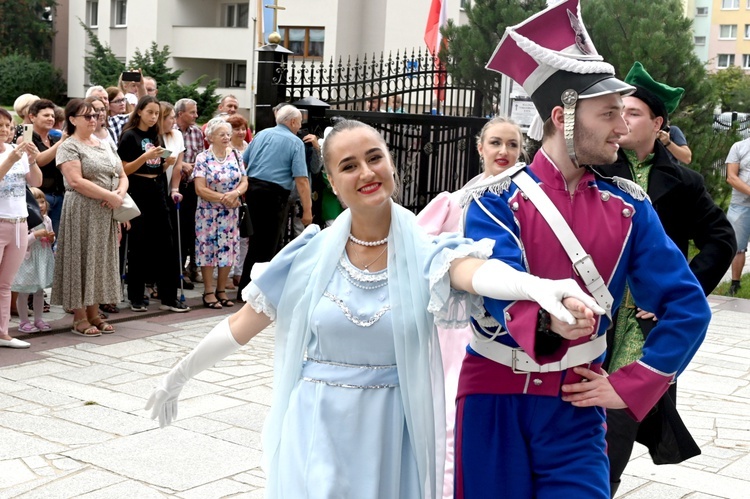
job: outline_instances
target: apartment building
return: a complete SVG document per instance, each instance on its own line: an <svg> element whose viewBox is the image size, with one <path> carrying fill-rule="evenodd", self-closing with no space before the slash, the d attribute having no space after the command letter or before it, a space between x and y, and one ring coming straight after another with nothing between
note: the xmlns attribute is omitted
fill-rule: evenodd
<svg viewBox="0 0 750 499"><path fill-rule="evenodd" d="M750 0L686 0L686 16L693 20L694 50L699 59L705 63L708 70L713 72L733 66L739 66L750 74Z"/></svg>
<svg viewBox="0 0 750 499"><path fill-rule="evenodd" d="M712 20L710 34L711 42L709 46L709 68L713 71L731 66L739 66L750 72L750 0L713 0Z"/></svg>
<svg viewBox="0 0 750 499"><path fill-rule="evenodd" d="M709 44L711 29L713 4L715 0L688 0L686 3L686 10L685 15L693 20L693 29L694 51L700 60L707 64L709 57Z"/></svg>
<svg viewBox="0 0 750 499"><path fill-rule="evenodd" d="M70 97L82 96L88 85L83 63L85 55L89 48L85 32L79 24L79 19L92 28L102 42L109 44L116 55L124 61L129 61L137 49L146 50L153 40L161 47L170 46L173 68L184 70L183 81L190 82L203 75L220 80L218 93L237 95L241 108L251 108L254 90L256 50L261 39L263 0L238 1L216 0L59 0L58 9L67 9L67 69L68 93ZM275 0L282 9L277 10L279 32L282 36L282 44L294 53L293 57L318 60L345 59L425 47L423 36L431 0ZM465 23L464 2L449 2L448 17Z"/></svg>

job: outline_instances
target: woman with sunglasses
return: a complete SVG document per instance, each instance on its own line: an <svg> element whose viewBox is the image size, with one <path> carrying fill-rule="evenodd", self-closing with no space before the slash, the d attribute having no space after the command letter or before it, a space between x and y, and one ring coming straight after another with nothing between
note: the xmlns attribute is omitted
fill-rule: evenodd
<svg viewBox="0 0 750 499"><path fill-rule="evenodd" d="M73 333L84 336L97 336L114 332L114 328L98 316L99 303L116 303L120 301L119 268L117 237L117 222L113 219L112 211L120 206L128 188L128 182L115 149L109 141L99 139L95 134L99 121L99 114L95 112L94 105L79 99L72 99L65 108L66 124L69 137L57 150L56 161L63 174L66 194L63 202L52 292L52 303L74 311Z"/></svg>
<svg viewBox="0 0 750 499"><path fill-rule="evenodd" d="M93 97L87 97L84 101L92 106L93 112L97 114L97 119L96 128L93 133L100 141L107 142L116 147L116 144L108 130L107 125L107 115L108 113L106 105L100 98L91 96Z"/></svg>

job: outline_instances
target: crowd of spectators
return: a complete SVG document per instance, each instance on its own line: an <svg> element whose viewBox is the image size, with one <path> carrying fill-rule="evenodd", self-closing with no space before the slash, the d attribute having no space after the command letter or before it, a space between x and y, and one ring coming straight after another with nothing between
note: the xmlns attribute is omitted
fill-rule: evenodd
<svg viewBox="0 0 750 499"><path fill-rule="evenodd" d="M138 82L122 81L112 87L91 86L83 99L71 99L63 109L51 101L29 94L19 96L14 105L17 118L0 108L0 268L0 347L27 348L30 344L7 334L10 313L20 313L22 332L29 333L51 329L39 314L50 309L47 300L73 314L71 333L86 336L114 333L116 328L107 322L108 314L118 313L125 279L130 310L147 311L153 300L158 300L160 309L179 313L190 311L178 286L191 289L195 282L204 282L203 305L214 309L234 306L226 290L236 289L248 249L248 237L241 238L237 220L249 184L243 155L254 137L246 119L236 112L240 106L235 95L222 96L215 118L199 127L197 102L183 98L174 103L158 101L157 81L144 75ZM28 223L28 187L33 187L45 221L31 228ZM113 215L130 196L141 214L126 222L117 222ZM22 263L34 247L39 256L23 265L24 285L13 285ZM28 318L30 308L34 311L33 321Z"/></svg>

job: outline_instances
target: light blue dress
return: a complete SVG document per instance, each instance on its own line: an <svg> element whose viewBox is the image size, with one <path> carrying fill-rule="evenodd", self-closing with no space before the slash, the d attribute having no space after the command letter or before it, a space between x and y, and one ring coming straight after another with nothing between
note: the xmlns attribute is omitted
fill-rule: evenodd
<svg viewBox="0 0 750 499"><path fill-rule="evenodd" d="M243 297L254 309L277 321L274 360L274 400L264 428L264 469L268 476L266 492L269 499L396 498L436 498L439 494L437 476L442 477L445 433L442 373L433 320L464 322L469 313L481 304L481 298L451 291L448 273L451 260L470 255L485 258L491 253L491 242L477 246L462 238L447 238L437 243L428 239L414 221L414 215L394 204L392 208L388 250L388 269L374 273L359 270L347 260L345 246L351 222L348 209L325 231L310 226L268 264L255 264L250 283L243 291Z"/></svg>
<svg viewBox="0 0 750 499"><path fill-rule="evenodd" d="M312 333L301 381L294 389L285 419L279 452L279 468L284 471L280 497L350 498L419 497L420 493L416 463L409 440L398 382L387 283L387 270L375 273L359 270L350 263L344 252L321 301L312 314Z"/></svg>

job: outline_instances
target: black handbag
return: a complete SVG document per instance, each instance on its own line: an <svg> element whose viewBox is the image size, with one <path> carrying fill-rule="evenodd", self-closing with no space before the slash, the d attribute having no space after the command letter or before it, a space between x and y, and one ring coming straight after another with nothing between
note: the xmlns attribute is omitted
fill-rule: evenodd
<svg viewBox="0 0 750 499"><path fill-rule="evenodd" d="M26 187L26 202L28 214L27 217L27 225L29 229L34 228L43 223L44 220L41 211L40 207L28 185Z"/></svg>
<svg viewBox="0 0 750 499"><path fill-rule="evenodd" d="M249 210L249 209L245 201L245 195L240 196L241 203L239 210L239 225L240 237L248 237L252 236L254 232ZM236 149L233 149L232 151L237 161L238 166L242 164Z"/></svg>
<svg viewBox="0 0 750 499"><path fill-rule="evenodd" d="M253 235L253 227L248 206L247 205L244 200L244 195L242 202L239 208L239 225L240 237L249 237Z"/></svg>

